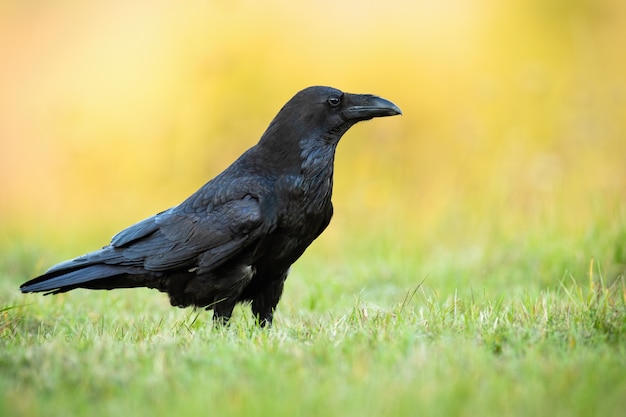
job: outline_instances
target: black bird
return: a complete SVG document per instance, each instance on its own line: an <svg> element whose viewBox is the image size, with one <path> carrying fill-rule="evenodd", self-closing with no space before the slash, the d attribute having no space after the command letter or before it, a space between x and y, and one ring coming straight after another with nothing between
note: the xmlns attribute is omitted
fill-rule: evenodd
<svg viewBox="0 0 626 417"><path fill-rule="evenodd" d="M42 275L23 284L20 288L22 292L62 293L76 288L105 289L147 287L168 293L172 305L179 307L195 306L213 310L214 321L226 323L236 303L249 301L260 325L271 324L290 267L329 224L333 211L331 200L335 149L342 135L357 122L374 118L401 114L401 110L388 100L372 95L350 94L333 88L317 86L303 89L284 105L255 146L249 149L221 173L180 204L137 223L114 236L108 246L54 266Z"/></svg>

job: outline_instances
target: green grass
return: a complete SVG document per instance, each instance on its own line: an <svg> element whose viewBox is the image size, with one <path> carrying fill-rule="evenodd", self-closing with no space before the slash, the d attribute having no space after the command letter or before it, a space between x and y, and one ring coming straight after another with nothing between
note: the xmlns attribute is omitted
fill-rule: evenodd
<svg viewBox="0 0 626 417"><path fill-rule="evenodd" d="M16 285L42 267L40 259L54 256L16 243L5 244L0 292L0 414L10 416L125 415L168 416L174 415L351 416L553 415L558 416L622 415L626 384L626 288L619 242L623 235L623 223L618 222L598 234L595 227L579 235L542 231L507 239L478 239L471 247L456 240L452 244L417 250L406 242L383 236L316 243L293 269L272 330L258 330L247 308L239 308L228 328L213 328L210 314L170 308L164 295L145 289L104 292L77 291L53 297L19 295ZM606 269L591 254L606 260Z"/></svg>

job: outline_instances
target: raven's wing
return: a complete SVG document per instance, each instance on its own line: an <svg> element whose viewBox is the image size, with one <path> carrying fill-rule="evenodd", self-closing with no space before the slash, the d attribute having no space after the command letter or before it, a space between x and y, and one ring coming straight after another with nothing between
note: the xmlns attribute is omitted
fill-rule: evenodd
<svg viewBox="0 0 626 417"><path fill-rule="evenodd" d="M87 282L128 273L163 272L174 270L197 268L196 273L205 273L236 257L243 249L258 242L276 227L276 217L272 209L264 209L260 196L247 193L238 193L232 189L217 199L202 198L202 190L180 205L137 223L114 236L110 244L99 250L53 266L43 275L21 285L22 292L57 291L74 288Z"/></svg>
<svg viewBox="0 0 626 417"><path fill-rule="evenodd" d="M121 264L141 262L143 268L149 271L164 271L190 267L198 267L205 272L218 266L238 253L249 244L256 241L273 229L276 220L265 216L257 199L248 194L240 199L232 200L212 207L211 211L205 211L205 206L197 210L188 205L174 208L143 221L115 236L110 244L122 255Z"/></svg>

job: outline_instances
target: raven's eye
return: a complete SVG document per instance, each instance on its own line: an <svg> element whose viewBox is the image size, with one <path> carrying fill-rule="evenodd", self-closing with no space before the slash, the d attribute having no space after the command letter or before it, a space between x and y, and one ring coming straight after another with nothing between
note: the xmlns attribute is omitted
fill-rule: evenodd
<svg viewBox="0 0 626 417"><path fill-rule="evenodd" d="M340 103L340 98L338 97L333 96L333 97L328 98L328 102L331 107L337 107Z"/></svg>

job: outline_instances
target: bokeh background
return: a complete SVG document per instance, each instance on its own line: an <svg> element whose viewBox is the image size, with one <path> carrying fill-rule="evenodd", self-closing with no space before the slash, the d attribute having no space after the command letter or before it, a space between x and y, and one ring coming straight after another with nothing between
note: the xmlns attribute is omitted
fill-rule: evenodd
<svg viewBox="0 0 626 417"><path fill-rule="evenodd" d="M616 248L611 254L577 253L571 259L583 269L594 256L618 271L626 255L613 223L624 224L626 187L626 4L623 0L321 1L312 2L276 1L36 1L0 0L0 239L3 245L34 247L42 257L32 270L37 272L59 260L105 243L119 229L180 202L256 142L278 109L297 91L309 85L329 85L354 93L375 93L393 101L405 111L402 117L375 120L352 128L339 145L336 163L335 219L314 250L336 259L362 242L380 242L380 253L425 259L465 256L493 263L485 246L510 245L511 260L520 246L582 240L589 247L609 229Z"/></svg>

